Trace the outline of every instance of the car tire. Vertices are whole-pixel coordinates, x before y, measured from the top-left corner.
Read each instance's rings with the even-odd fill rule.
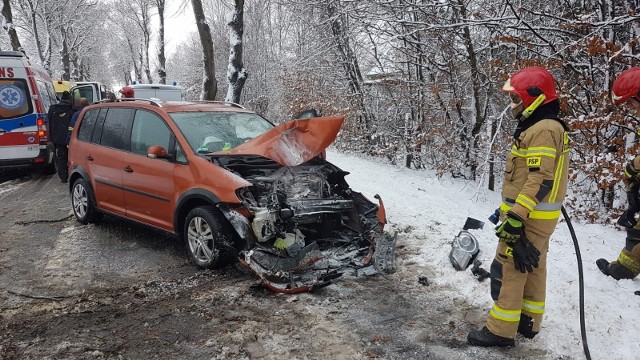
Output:
[[[47,175],[52,175],[56,173],[56,168],[54,163],[50,163],[43,168],[42,173],[42,174]]]
[[[193,209],[189,212],[184,223],[183,236],[188,256],[190,261],[199,268],[208,269],[218,268],[225,264],[226,257],[223,249],[225,245],[231,243],[231,235],[230,230],[218,209],[213,206],[201,206]]]
[[[74,181],[71,191],[71,197],[73,212],[78,222],[85,224],[97,222],[100,219],[101,215],[96,208],[94,195],[92,189],[84,178],[80,177]]]

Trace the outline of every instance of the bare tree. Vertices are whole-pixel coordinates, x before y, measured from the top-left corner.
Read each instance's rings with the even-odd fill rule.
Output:
[[[159,66],[157,71],[159,78],[159,82],[162,84],[166,84],[166,68],[165,45],[165,0],[155,0],[155,3],[158,10],[159,22],[158,37],[159,35],[158,46],[158,56]]]
[[[202,89],[200,97],[201,100],[215,100],[217,89],[217,81],[215,77],[215,66],[213,42],[210,29],[207,23],[203,9],[201,0],[191,0],[192,5],[200,39],[202,46],[204,67],[203,68],[203,74]]]
[[[225,101],[239,103],[241,94],[248,75],[243,63],[243,52],[244,0],[234,0],[234,7],[231,13],[229,13],[227,18],[229,30],[229,60],[228,64],[227,77],[229,84]]]
[[[3,27],[8,33],[10,38],[12,49],[15,51],[24,51],[19,39],[13,23],[13,16],[11,7],[10,0],[3,0],[2,16],[4,17],[3,22]]]

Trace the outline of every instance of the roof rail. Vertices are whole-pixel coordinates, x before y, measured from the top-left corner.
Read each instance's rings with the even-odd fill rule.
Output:
[[[24,53],[20,51],[0,51],[0,56],[13,57],[26,57],[25,53]]]
[[[160,102],[154,100],[142,98],[120,98],[115,100],[116,102],[135,101],[147,101],[152,105],[153,105],[157,107],[163,107],[160,103]],[[108,100],[104,102],[108,102],[111,100]]]
[[[200,100],[199,100],[195,100],[192,102],[196,102],[215,103],[229,105],[237,107],[243,109],[247,109],[247,108],[239,104],[233,102],[221,101]]]
[[[110,99],[106,99],[100,100],[93,103],[94,104],[109,103],[113,102],[132,101],[147,101],[154,105],[158,107],[162,107],[162,105],[158,102],[150,99],[140,98],[120,98]]]

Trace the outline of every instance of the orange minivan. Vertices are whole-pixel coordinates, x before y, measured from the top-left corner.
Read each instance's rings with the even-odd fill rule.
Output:
[[[336,139],[344,117],[320,117],[292,120],[276,126],[259,115],[236,104],[217,102],[166,102],[138,99],[121,99],[87,106],[83,109],[72,133],[69,145],[69,181],[72,206],[76,219],[83,224],[97,221],[106,214],[141,223],[171,233],[184,240],[190,261],[200,268],[216,268],[235,258],[256,273],[265,285],[274,290],[289,293],[307,291],[327,285],[346,270],[374,265],[378,271],[389,272],[394,268],[395,237],[384,232],[385,214],[382,202],[374,203],[349,187],[343,178],[348,174],[319,156]]]

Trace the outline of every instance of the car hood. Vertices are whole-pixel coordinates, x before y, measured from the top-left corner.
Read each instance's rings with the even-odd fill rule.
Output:
[[[210,155],[258,155],[272,160],[284,166],[296,166],[308,161],[322,153],[328,146],[334,142],[344,120],[343,116],[336,117],[321,117],[306,119],[298,119],[286,122],[230,150],[215,152]]]

